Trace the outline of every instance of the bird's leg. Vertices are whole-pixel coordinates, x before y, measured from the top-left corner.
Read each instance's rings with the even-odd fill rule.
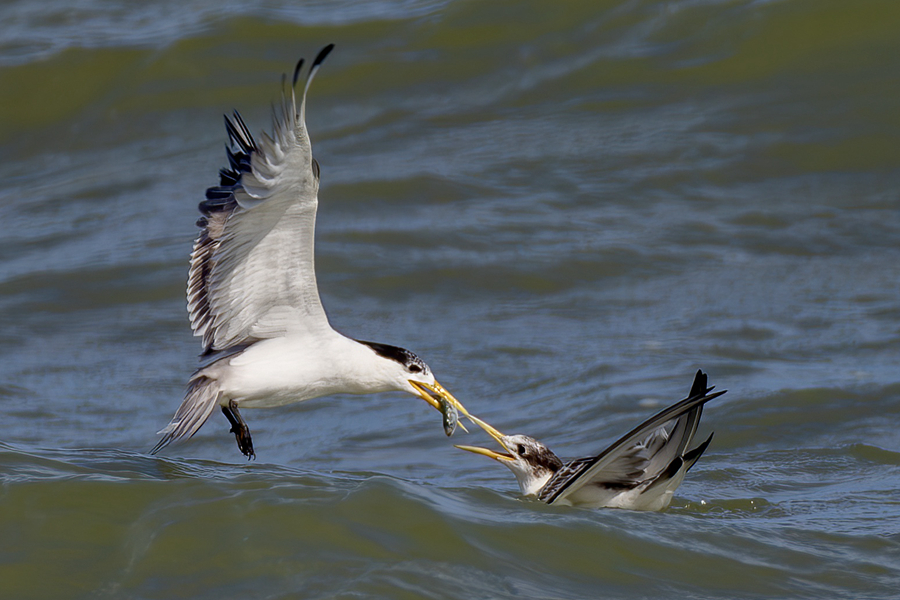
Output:
[[[237,444],[241,452],[250,459],[255,459],[255,455],[249,428],[242,418],[238,410],[237,403],[232,399],[227,406],[222,406],[222,411],[232,426],[230,432],[235,434]]]

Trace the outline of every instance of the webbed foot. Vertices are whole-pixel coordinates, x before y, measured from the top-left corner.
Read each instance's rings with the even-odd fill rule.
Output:
[[[235,434],[237,445],[241,452],[250,460],[255,459],[255,453],[253,447],[252,440],[249,428],[242,418],[238,410],[236,402],[232,400],[227,407],[223,405],[222,410],[232,426],[230,432]]]

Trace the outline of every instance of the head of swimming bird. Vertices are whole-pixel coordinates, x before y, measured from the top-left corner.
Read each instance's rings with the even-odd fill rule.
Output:
[[[369,347],[380,359],[384,359],[379,362],[379,373],[388,389],[406,392],[421,398],[439,411],[444,412],[441,402],[446,402],[465,415],[469,413],[458,400],[438,383],[428,365],[414,353],[403,348],[375,342],[359,341]]]
[[[487,456],[508,467],[516,477],[522,494],[528,496],[537,495],[555,473],[563,467],[563,462],[544,444],[530,436],[518,434],[512,435],[504,435],[486,423],[474,417],[469,418],[488,432],[503,448],[505,452],[496,452],[486,448],[459,445],[455,447],[471,452]]]

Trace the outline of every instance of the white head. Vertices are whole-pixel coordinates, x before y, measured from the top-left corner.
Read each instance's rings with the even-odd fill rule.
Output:
[[[444,413],[442,401],[454,407],[461,413],[468,416],[468,412],[458,400],[438,383],[427,364],[414,353],[403,348],[375,342],[359,341],[363,345],[367,346],[379,357],[383,359],[378,370],[383,382],[385,389],[406,392],[421,398],[438,410]]]
[[[555,473],[563,466],[563,462],[546,446],[537,440],[525,435],[504,435],[486,423],[474,417],[469,417],[501,444],[506,452],[496,452],[485,448],[457,445],[458,448],[490,457],[508,467],[516,477],[522,494],[527,496],[537,495]]]

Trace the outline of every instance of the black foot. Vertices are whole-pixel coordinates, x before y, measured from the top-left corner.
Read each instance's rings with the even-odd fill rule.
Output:
[[[227,407],[223,406],[222,410],[232,426],[230,432],[235,434],[238,447],[243,454],[248,457],[248,460],[255,459],[255,453],[253,449],[252,440],[249,428],[243,420],[234,401],[230,401]]]

